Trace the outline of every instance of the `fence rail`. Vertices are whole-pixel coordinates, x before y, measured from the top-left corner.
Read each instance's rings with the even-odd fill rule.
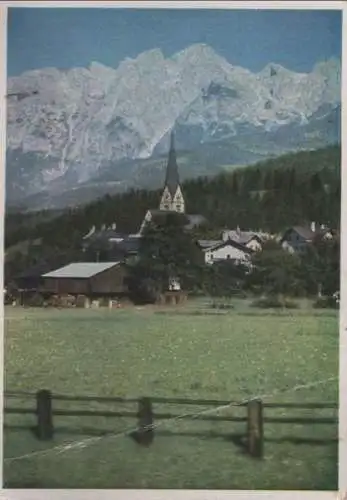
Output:
[[[166,398],[162,397],[144,398],[105,397],[91,396],[77,396],[53,394],[48,390],[41,390],[35,393],[9,391],[4,393],[5,399],[35,399],[36,403],[35,407],[29,408],[17,408],[5,405],[4,414],[36,415],[36,434],[39,440],[52,440],[54,435],[54,416],[95,417],[124,418],[132,418],[137,419],[136,441],[140,444],[148,445],[152,443],[156,426],[153,421],[162,420],[194,420],[220,422],[241,422],[246,423],[245,434],[247,451],[252,457],[262,458],[264,454],[264,423],[281,424],[298,424],[302,425],[317,424],[338,424],[338,417],[274,417],[263,414],[265,409],[338,409],[338,404],[329,402],[281,403],[265,403],[260,399],[238,402],[180,398]],[[159,412],[154,412],[153,404],[193,405],[198,406],[224,408],[230,406],[244,408],[246,411],[244,416],[223,416],[206,414],[211,410],[198,412],[194,414],[178,414]],[[53,407],[53,401],[95,402],[102,403],[126,403],[137,404],[137,411],[83,410],[67,410]]]
[[[238,401],[224,400],[180,398],[150,397],[152,403],[159,404],[191,405],[194,406],[198,405],[209,406],[226,406],[231,404],[237,406],[244,407],[248,405],[248,401],[236,402]],[[91,402],[110,403],[136,403],[140,400],[136,398],[97,396],[79,396],[56,394],[52,394],[53,399],[59,401]],[[263,402],[263,408],[274,408],[313,409],[338,409],[338,404],[331,402],[309,402],[299,403],[295,402],[281,403],[273,403]],[[6,398],[36,398],[38,392],[13,391],[9,391],[4,394]]]

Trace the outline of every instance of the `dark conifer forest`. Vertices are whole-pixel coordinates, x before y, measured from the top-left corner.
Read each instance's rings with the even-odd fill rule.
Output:
[[[195,232],[197,237],[218,237],[222,228],[234,228],[238,226],[243,229],[261,230],[273,233],[280,233],[289,226],[303,224],[313,221],[330,225],[334,228],[339,228],[340,212],[340,147],[336,145],[319,150],[299,152],[268,160],[252,166],[235,169],[212,178],[199,178],[186,181],[181,185],[186,203],[186,212],[190,214],[203,214],[209,223]],[[10,213],[6,216],[5,229],[6,267],[16,271],[47,257],[58,254],[76,258],[81,247],[81,239],[94,224],[97,228],[104,224],[117,223],[117,231],[127,233],[137,232],[147,209],[158,208],[161,191],[133,190],[113,196],[107,196],[83,207],[71,208],[57,214],[47,211],[28,213]],[[32,244],[39,239],[40,244]]]

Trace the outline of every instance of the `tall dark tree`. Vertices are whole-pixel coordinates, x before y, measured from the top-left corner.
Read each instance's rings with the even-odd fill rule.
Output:
[[[325,239],[321,236],[317,236],[312,244],[307,247],[301,258],[301,273],[308,293],[313,294],[318,294],[331,295],[339,290],[340,274],[340,245],[339,238],[336,236],[331,239]]]
[[[286,296],[298,294],[302,289],[302,285],[300,271],[300,259],[295,253],[293,255],[282,249],[281,245],[275,241],[271,240],[264,244],[262,252],[256,253],[252,259],[253,270],[248,277],[248,285],[253,291],[265,293],[270,296],[276,296],[281,299]]]
[[[225,261],[217,262],[212,265],[204,266],[202,276],[202,287],[205,294],[214,297],[231,297],[240,294],[243,290],[245,283],[245,278],[248,271],[247,267],[241,264],[236,264],[229,260]]]
[[[168,213],[159,217],[148,224],[141,242],[137,262],[129,268],[133,290],[137,290],[148,295],[152,299],[156,298],[159,294],[168,289],[170,278],[178,278],[183,289],[188,290],[194,289],[200,269],[203,262],[201,252],[185,228],[186,220],[184,215]]]

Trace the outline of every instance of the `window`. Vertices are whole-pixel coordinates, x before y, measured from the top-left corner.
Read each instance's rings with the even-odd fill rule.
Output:
[[[231,258],[230,254],[227,254],[227,259],[230,259]]]

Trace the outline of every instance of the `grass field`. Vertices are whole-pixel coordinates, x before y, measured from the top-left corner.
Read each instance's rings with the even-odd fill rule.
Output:
[[[45,387],[58,394],[138,397],[149,396],[241,400],[260,394],[274,394],[263,400],[271,402],[336,402],[338,398],[338,382],[330,381],[305,389],[291,390],[296,386],[338,376],[338,314],[332,311],[316,311],[305,306],[289,312],[256,310],[241,300],[233,310],[218,315],[198,302],[192,302],[178,310],[149,308],[116,310],[44,310],[7,308],[5,320],[5,390],[34,392]],[[55,417],[57,430],[53,442],[39,442],[25,426],[34,423],[31,415],[6,415],[4,435],[4,487],[45,488],[127,488],[300,489],[337,490],[337,425],[327,424],[302,425],[265,423],[265,458],[260,461],[249,457],[232,441],[231,434],[245,430],[245,423],[182,421],[176,420],[160,423],[152,447],[142,448],[122,432],[137,424],[134,419],[108,419],[101,417]],[[335,410],[271,410],[271,416],[331,416]],[[192,408],[166,406],[165,410],[178,414],[192,412]],[[86,408],[84,403],[58,402],[61,408]],[[223,409],[220,414],[242,415],[242,408]],[[34,400],[15,402],[20,407],[34,406]],[[88,403],[88,409],[101,409],[100,403]],[[123,405],[108,405],[107,409],[125,409]],[[98,437],[106,429],[116,435]],[[16,461],[11,458],[28,455]],[[15,406],[10,399],[5,404]]]

